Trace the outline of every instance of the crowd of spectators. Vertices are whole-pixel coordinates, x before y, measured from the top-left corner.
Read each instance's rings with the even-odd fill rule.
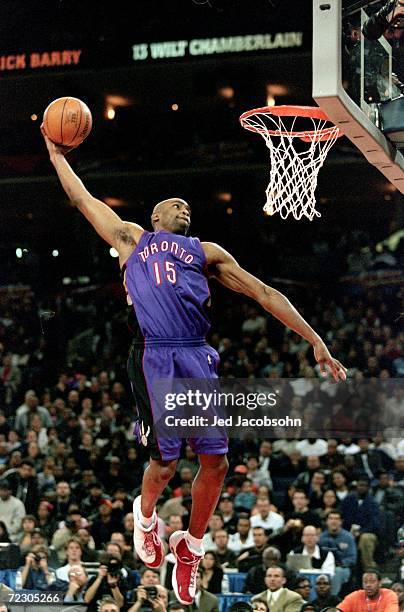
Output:
[[[168,551],[162,571],[147,570],[133,555],[133,498],[139,493],[148,450],[134,442],[134,408],[124,366],[130,342],[123,311],[116,315],[104,296],[60,295],[55,304],[55,321],[63,321],[63,329],[57,327],[58,344],[50,321],[43,322],[44,306],[36,307],[33,294],[10,291],[0,295],[0,543],[11,543],[10,550],[18,556],[15,588],[63,591],[65,603],[82,603],[91,612],[120,612],[182,610],[181,604],[172,600],[171,581],[173,558]],[[399,315],[404,309],[404,292],[396,289],[390,294],[381,289],[346,293],[338,301],[319,294],[313,304],[292,287],[288,293],[348,370],[350,378],[378,380],[381,386],[394,379],[397,383],[391,396],[378,389],[379,417],[372,432],[348,435],[287,436],[287,432],[269,440],[247,433],[243,439],[230,439],[229,470],[219,503],[204,538],[205,555],[199,571],[196,605],[203,612],[219,609],[216,595],[231,593],[231,574],[244,573],[241,590],[254,609],[264,611],[277,600],[278,610],[318,610],[341,603],[342,610],[359,610],[347,599],[355,589],[365,588],[397,593],[403,610],[404,524],[404,440],[389,427],[394,416],[399,425],[404,401],[404,351]],[[242,299],[235,303],[224,300],[215,309],[210,343],[220,352],[222,378],[288,379],[293,388],[292,411],[307,415],[318,399],[315,382],[321,379],[309,346],[299,336],[282,328]],[[165,544],[173,531],[187,527],[191,508],[191,485],[199,465],[191,447],[185,444],[176,474],[158,502],[159,530]],[[317,572],[314,590],[304,570],[301,554]],[[337,420],[348,428],[350,416],[341,405]],[[383,567],[393,561],[395,576],[383,574]],[[305,383],[294,386],[296,377]],[[80,338],[85,348],[80,356]]]

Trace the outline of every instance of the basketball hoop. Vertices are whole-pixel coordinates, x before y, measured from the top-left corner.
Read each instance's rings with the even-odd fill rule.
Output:
[[[323,111],[317,107],[293,106],[276,106],[253,109],[242,114],[240,118],[241,125],[248,130],[262,135],[270,152],[271,163],[270,172],[270,180],[266,193],[267,200],[263,210],[270,216],[278,212],[284,220],[291,213],[295,219],[299,220],[304,216],[311,220],[322,215],[316,210],[315,190],[317,185],[318,172],[323,165],[328,152],[338,137],[342,136],[340,129],[331,123]]]

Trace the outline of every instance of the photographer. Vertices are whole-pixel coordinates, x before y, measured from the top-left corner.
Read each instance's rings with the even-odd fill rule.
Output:
[[[25,564],[22,569],[22,587],[26,589],[41,590],[47,590],[50,584],[52,584],[55,580],[55,569],[48,567],[48,551],[46,547],[39,545],[33,547],[31,552],[26,555]]]
[[[167,612],[168,600],[168,592],[166,588],[160,585],[152,585],[150,586],[139,586],[136,592],[137,596],[137,600],[133,606],[127,612]]]
[[[362,29],[363,35],[369,40],[377,40],[391,28],[401,28],[404,17],[404,0],[388,0],[382,7],[382,8],[366,20]]]
[[[91,578],[88,583],[88,587],[84,596],[84,600],[88,607],[87,612],[97,612],[97,604],[102,598],[109,597],[113,599],[121,609],[126,610],[125,603],[128,586],[126,581],[122,574],[122,564],[118,559],[111,555],[106,553],[102,553],[99,558],[100,566],[98,570],[98,575]]]
[[[68,572],[68,582],[69,584],[68,589],[64,598],[64,603],[84,603],[84,593],[86,586],[88,582],[88,576],[85,568],[78,564],[71,566]]]
[[[153,611],[160,612],[166,612],[168,603],[168,593],[167,589],[160,585],[160,578],[158,570],[145,567],[141,570],[140,584],[136,590],[136,602],[130,609],[128,612],[149,612]]]

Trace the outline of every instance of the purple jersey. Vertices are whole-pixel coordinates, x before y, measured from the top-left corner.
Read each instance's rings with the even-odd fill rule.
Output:
[[[136,248],[126,262],[125,285],[133,304],[142,334],[146,338],[176,339],[189,338],[205,338],[210,326],[207,310],[210,294],[206,274],[206,259],[199,238],[187,237],[161,230],[157,232],[144,232]]]

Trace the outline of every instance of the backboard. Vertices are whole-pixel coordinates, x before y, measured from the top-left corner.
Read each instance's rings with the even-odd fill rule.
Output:
[[[399,80],[394,73],[396,50],[399,46],[401,33],[383,36],[376,40],[367,40],[362,33],[363,23],[384,4],[373,0],[313,0],[313,97],[328,116],[363,154],[370,163],[379,169],[400,192],[404,194],[404,158],[402,153],[392,141],[383,132],[381,108],[384,102],[402,96]]]

